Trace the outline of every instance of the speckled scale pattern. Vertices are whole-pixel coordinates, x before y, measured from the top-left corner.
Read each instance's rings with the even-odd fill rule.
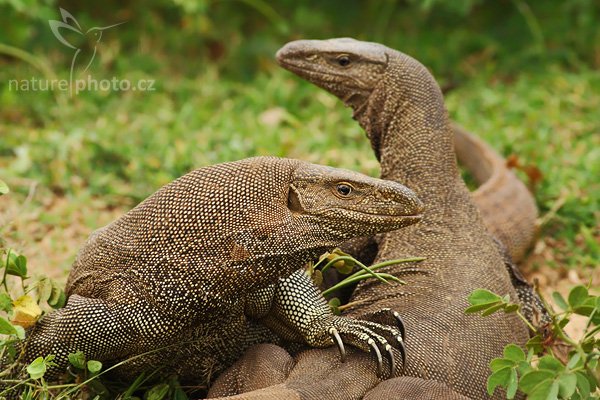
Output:
[[[334,315],[321,293],[304,270],[300,270],[293,273],[289,278],[281,279],[275,287],[271,310],[260,321],[276,333],[279,337],[289,342],[304,343],[312,347],[326,347],[333,344],[331,330],[335,329],[345,343],[358,348],[366,352],[370,352],[369,343],[370,339],[377,345],[381,353],[385,354],[390,347],[397,348],[401,345],[401,334],[393,318],[383,323],[377,323],[365,320],[360,320]],[[385,313],[391,310],[380,310]],[[401,360],[396,361],[401,366]]]
[[[485,288],[518,301],[507,267],[497,245],[485,226],[459,173],[454,152],[452,131],[439,87],[425,67],[413,58],[382,45],[345,38],[341,39],[290,42],[277,53],[278,60],[283,67],[337,96],[353,109],[355,118],[364,129],[381,164],[382,178],[402,183],[414,189],[425,204],[424,219],[419,224],[376,236],[378,251],[375,262],[412,256],[427,257],[424,262],[386,267],[383,271],[397,276],[407,284],[388,286],[373,280],[360,283],[351,299],[355,304],[346,315],[364,318],[382,308],[392,308],[401,314],[406,326],[407,377],[398,377],[371,391],[379,382],[363,367],[370,364],[369,358],[360,353],[350,365],[337,364],[330,349],[305,351],[295,356],[296,365],[284,379],[261,381],[261,387],[270,387],[240,396],[245,399],[385,399],[391,393],[407,399],[428,399],[425,388],[438,399],[447,400],[460,398],[487,399],[486,380],[490,373],[488,366],[491,359],[502,356],[503,347],[512,342],[524,346],[529,336],[526,325],[515,315],[501,313],[486,317],[463,313],[468,306],[467,297],[474,289]],[[233,370],[240,370],[245,362],[261,364],[255,357],[237,362]],[[352,61],[341,66],[337,61],[342,56]],[[493,399],[506,398],[500,390],[496,390]],[[257,387],[256,382],[240,384],[236,387]],[[230,378],[227,371],[222,377],[225,382]],[[256,376],[265,379],[260,370]]]
[[[365,130],[380,160],[382,178],[400,182],[415,189],[426,206],[424,218],[420,224],[379,237],[377,262],[409,256],[428,257],[418,266],[418,272],[403,272],[404,266],[389,267],[386,272],[396,274],[408,284],[398,288],[388,289],[374,282],[361,283],[350,301],[364,301],[352,310],[351,315],[359,315],[383,307],[392,307],[403,315],[407,328],[408,375],[444,382],[458,393],[475,398],[486,398],[486,380],[489,373],[488,364],[492,358],[501,356],[503,347],[509,343],[524,344],[528,337],[526,326],[514,315],[497,314],[484,318],[463,313],[468,304],[467,297],[475,288],[486,288],[502,295],[509,294],[514,301],[518,300],[502,257],[482,221],[459,174],[453,147],[453,136],[440,89],[431,75],[422,64],[408,56],[380,45],[361,42],[347,44],[351,51],[367,48],[384,53],[388,65],[361,108],[355,108],[355,117]],[[349,89],[338,86],[339,94]]]
[[[399,184],[368,177],[354,172],[288,159],[258,157],[198,169],[168,184],[113,223],[93,233],[78,254],[67,283],[68,302],[64,308],[46,315],[28,334],[25,359],[29,361],[40,355],[55,354],[58,365],[48,375],[55,375],[67,366],[67,354],[81,349],[88,358],[103,361],[106,366],[139,354],[165,348],[132,361],[114,372],[117,377],[131,379],[145,369],[161,368],[161,374],[178,373],[182,381],[200,385],[207,384],[254,343],[270,342],[279,343],[276,318],[268,316],[275,302],[290,305],[290,298],[303,303],[294,309],[314,319],[313,308],[323,313],[324,300],[308,279],[294,280],[293,273],[307,262],[351,237],[396,229],[417,222],[422,205],[413,192]],[[295,311],[288,316],[280,315],[303,328],[298,330],[308,337],[315,332],[305,323],[302,315]],[[341,181],[354,187],[352,196],[341,197],[335,190]],[[275,321],[269,330],[261,320]],[[331,341],[322,341],[317,345],[330,345]],[[327,324],[321,324],[318,329],[328,329]],[[306,343],[299,335],[296,340]]]

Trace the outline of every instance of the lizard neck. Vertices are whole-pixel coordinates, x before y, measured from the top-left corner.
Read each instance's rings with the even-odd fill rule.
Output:
[[[390,57],[388,68],[385,75],[362,108],[355,109],[355,117],[366,131],[375,152],[380,161],[382,178],[400,182],[413,189],[432,212],[444,212],[447,205],[456,206],[456,199],[450,200],[457,191],[468,195],[460,178],[453,146],[453,136],[439,86],[425,68],[415,60],[399,53],[394,57]]]

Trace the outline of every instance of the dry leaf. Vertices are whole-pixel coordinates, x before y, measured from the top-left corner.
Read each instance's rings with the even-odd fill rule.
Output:
[[[32,297],[28,295],[25,295],[20,297],[13,302],[13,306],[14,316],[11,322],[16,325],[19,325],[24,328],[28,328],[35,324],[36,321],[38,320],[42,313],[41,309]]]

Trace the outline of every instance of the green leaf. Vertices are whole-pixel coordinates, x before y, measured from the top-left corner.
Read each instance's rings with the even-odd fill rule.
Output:
[[[504,348],[504,352],[503,353],[505,358],[516,362],[525,360],[525,354],[522,349],[518,346],[513,344],[509,344]]]
[[[27,261],[25,257],[21,255],[17,255],[11,252],[8,258],[8,264],[6,268],[6,273],[10,275],[22,277],[20,278],[25,279],[27,276]]]
[[[42,377],[45,373],[47,369],[46,360],[42,357],[37,357],[33,362],[28,365],[26,369],[28,373],[32,379],[38,379]]]
[[[495,302],[502,301],[501,297],[488,290],[484,289],[476,289],[469,295],[468,300],[471,305],[486,304]]]
[[[490,363],[490,369],[494,372],[495,372],[503,368],[508,367],[512,368],[515,365],[513,361],[505,359],[506,358],[494,358]]]
[[[48,302],[46,301],[50,298],[52,291],[52,284],[49,278],[44,277],[37,282],[38,301],[41,303],[42,302]]]
[[[576,388],[582,399],[588,399],[590,394],[591,389],[590,384],[587,378],[584,373],[580,372],[576,372],[577,386]]]
[[[340,274],[345,275],[352,273],[353,269],[356,265],[356,264],[357,263],[352,260],[341,260],[333,264],[333,266]]]
[[[578,285],[571,289],[568,297],[568,301],[569,305],[573,308],[583,304],[588,297],[588,292],[587,288],[581,285]]]
[[[10,296],[8,294],[4,293],[0,293],[0,310],[7,312],[10,312],[13,308],[12,300]]]
[[[57,309],[64,307],[66,300],[66,296],[63,289],[57,286],[55,282],[52,282],[52,289],[50,297],[47,302],[52,308]]]
[[[89,360],[87,363],[87,369],[93,374],[97,374],[102,368],[102,363],[99,361],[93,360]]]
[[[574,368],[580,363],[581,359],[581,358],[580,354],[575,352],[571,358],[569,360],[567,364],[567,369],[571,370],[572,369]]]
[[[86,369],[86,358],[83,352],[79,351],[75,352],[77,353],[71,353],[68,355],[68,359],[71,364],[75,367],[82,370]]]
[[[502,304],[495,305],[489,308],[482,312],[481,316],[488,316],[496,312],[505,307],[505,305],[504,303],[500,303]]]
[[[6,183],[4,181],[0,180],[0,196],[5,194],[9,193],[10,190]]]
[[[552,371],[540,370],[535,370],[525,374],[521,378],[519,387],[524,393],[528,394],[532,393],[535,388],[540,384],[545,381],[552,381],[556,374]]]
[[[51,354],[50,354],[46,356],[44,360],[47,366],[57,366],[57,365],[53,360],[55,359],[55,355]]]
[[[341,301],[336,297],[335,297],[330,300],[329,300],[328,304],[331,310],[334,315],[341,315],[341,311],[339,309],[340,304],[341,306]]]
[[[552,297],[557,306],[561,308],[563,311],[568,310],[569,307],[567,303],[563,297],[560,293],[555,291],[555,292],[552,293]]]
[[[155,386],[146,392],[144,398],[147,400],[162,400],[167,394],[169,389],[169,385],[165,383],[163,383]]]
[[[9,321],[2,317],[0,317],[0,334],[11,335],[16,335],[17,333],[16,329],[15,328]]]
[[[588,366],[591,370],[595,370],[597,367],[599,363],[599,353],[596,353],[596,356],[595,356],[590,359],[588,359]],[[596,342],[596,344],[600,349],[600,340],[599,338]]]
[[[539,361],[538,368],[541,370],[547,370],[554,371],[558,373],[564,371],[565,368],[563,364],[558,360],[552,356],[550,355],[544,355]]]
[[[530,400],[556,400],[558,397],[559,385],[557,381],[546,380],[548,381],[544,381],[537,386],[535,388],[527,398]]]
[[[590,316],[591,314],[595,309],[595,307],[590,305],[584,305],[586,304],[574,307],[574,312],[577,314],[585,316]]]
[[[577,379],[575,373],[567,373],[561,375],[558,380],[559,388],[559,393],[561,397],[566,398],[570,398],[575,392],[577,384]]]
[[[511,369],[511,377],[510,375],[509,383],[506,389],[506,398],[508,399],[512,399],[515,397],[517,390],[518,386],[518,382],[517,373],[515,369]]]
[[[530,361],[523,361],[519,362],[517,367],[518,373],[522,376],[527,373],[533,370],[533,368],[530,363]]]
[[[586,353],[590,353],[594,350],[595,340],[589,340],[582,342],[581,345],[582,350]]]
[[[494,302],[481,304],[478,304],[470,306],[466,309],[465,308],[465,313],[473,313],[478,312],[482,310],[485,310],[493,306],[495,306],[499,304],[502,305],[502,303],[498,301]]]
[[[333,307],[339,307],[341,304],[341,302],[339,298],[338,298],[335,297],[330,300],[329,300],[328,304]]]
[[[500,369],[489,376],[487,382],[487,390],[489,395],[492,396],[497,386],[506,387],[511,384],[512,372],[511,374],[512,368],[508,367]]]
[[[25,329],[21,326],[17,325],[13,325],[16,331],[16,335],[18,339],[23,340],[25,339]]]
[[[504,312],[507,313],[512,313],[517,311],[520,309],[520,305],[518,304],[509,304],[504,308]]]

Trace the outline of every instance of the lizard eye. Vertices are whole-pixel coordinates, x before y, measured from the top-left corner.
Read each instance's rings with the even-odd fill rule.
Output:
[[[337,58],[337,60],[338,64],[343,67],[345,67],[349,65],[351,61],[349,57],[346,55],[342,55]]]
[[[353,190],[352,186],[351,185],[342,183],[337,185],[336,189],[339,194],[343,196],[347,196],[351,194]]]

